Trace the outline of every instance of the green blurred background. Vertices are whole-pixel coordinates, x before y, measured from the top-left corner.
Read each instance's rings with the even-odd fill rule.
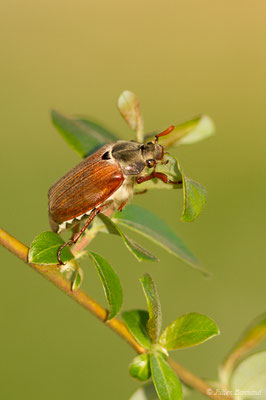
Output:
[[[49,114],[52,106],[67,114],[84,114],[101,121],[124,138],[131,139],[132,134],[116,110],[117,97],[126,88],[138,94],[144,116],[146,131],[159,130],[202,113],[211,115],[217,125],[217,135],[202,143],[180,147],[176,152],[188,176],[204,184],[208,191],[208,205],[195,224],[180,223],[181,193],[160,191],[137,197],[134,201],[155,211],[179,233],[214,277],[207,281],[202,276],[146,240],[137,239],[162,259],[158,264],[138,263],[116,237],[99,236],[90,247],[105,256],[119,273],[125,293],[124,309],[146,306],[138,278],[145,272],[151,273],[158,286],[162,303],[165,325],[180,314],[193,311],[202,312],[215,319],[221,330],[221,336],[195,348],[177,352],[172,355],[190,370],[203,377],[216,378],[217,366],[251,319],[265,310],[265,167],[266,121],[265,115],[266,81],[265,20],[266,4],[264,0],[224,2],[210,0],[196,1],[120,1],[7,0],[2,2],[0,21],[1,65],[0,83],[1,149],[1,226],[29,246],[36,234],[49,229],[47,214],[47,192],[50,185],[79,161],[79,157],[65,144],[52,125]],[[127,366],[134,355],[133,350],[92,316],[4,249],[0,247],[1,265],[1,347],[0,386],[2,399],[106,399],[127,400],[138,384],[128,376]],[[98,277],[89,261],[83,264],[85,275],[84,289],[104,305],[104,299]],[[194,399],[202,397],[195,393]]]

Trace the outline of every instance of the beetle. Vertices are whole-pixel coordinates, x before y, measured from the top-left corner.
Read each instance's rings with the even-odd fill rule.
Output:
[[[50,187],[48,194],[49,219],[52,230],[57,233],[69,228],[74,228],[76,232],[73,235],[72,239],[60,247],[57,254],[59,264],[63,265],[61,258],[61,253],[64,247],[76,243],[98,213],[105,212],[109,209],[121,211],[133,195],[135,181],[137,184],[156,178],[161,180],[165,183],[178,184],[182,183],[181,181],[175,182],[169,180],[166,174],[156,171],[156,164],[163,163],[164,151],[163,145],[158,144],[159,137],[169,134],[175,128],[171,125],[168,129],[156,135],[154,142],[150,142],[143,144],[133,141],[120,140],[114,143],[105,145],[89,156],[82,161]],[[79,222],[84,219],[87,219],[82,229],[78,230]],[[146,167],[153,168],[152,172],[145,176],[144,172]]]

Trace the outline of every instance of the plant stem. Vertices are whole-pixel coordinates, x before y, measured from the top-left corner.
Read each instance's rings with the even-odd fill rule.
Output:
[[[81,305],[89,311],[106,325],[119,335],[126,341],[140,354],[145,352],[146,350],[137,343],[124,324],[119,320],[115,318],[107,321],[108,311],[101,306],[80,289],[72,291],[70,282],[64,279],[60,273],[57,265],[51,266],[44,266],[28,263],[28,253],[29,249],[22,243],[1,228],[0,229],[0,243],[25,263],[32,267],[36,271]],[[215,390],[205,382],[187,370],[182,366],[169,358],[170,364],[182,381],[213,400],[231,400],[231,396],[223,396],[215,393]]]

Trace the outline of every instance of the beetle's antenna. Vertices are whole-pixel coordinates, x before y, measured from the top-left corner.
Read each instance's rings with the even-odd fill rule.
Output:
[[[164,131],[156,135],[155,136],[155,141],[156,145],[158,143],[159,137],[165,136],[169,134],[174,130],[175,126],[173,125],[172,125]]]

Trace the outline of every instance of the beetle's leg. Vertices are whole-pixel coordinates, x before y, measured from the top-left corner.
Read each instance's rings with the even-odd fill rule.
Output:
[[[154,175],[156,171],[155,172],[156,166],[156,162],[157,161],[153,160],[155,162],[154,164],[152,173],[148,175],[139,177],[136,178],[136,182],[139,184],[152,179],[154,178]]]
[[[120,205],[118,209],[118,211],[122,211],[126,204],[127,204],[127,200],[126,200],[124,201],[120,204]]]
[[[66,243],[62,244],[57,253],[57,257],[60,265],[64,265],[64,264],[61,259],[61,253],[64,247],[69,246],[76,243],[87,228],[92,221],[101,211],[101,209],[99,208],[95,208],[90,215],[87,221],[80,231],[79,232],[74,234],[72,239]]]
[[[180,181],[173,181],[169,180],[167,175],[163,173],[159,172],[156,172],[155,168],[152,173],[149,175],[142,177],[138,177],[136,180],[138,184],[142,183],[151,179],[152,179],[156,178],[161,180],[165,183],[176,184],[182,184],[182,180]]]
[[[139,185],[140,184],[144,182],[154,178],[154,176],[152,172],[150,175],[138,177],[137,176],[136,181]]]
[[[165,183],[176,184],[182,184],[182,180],[178,181],[174,181],[170,180],[166,174],[159,172],[154,171],[154,178],[156,178],[161,180]]]
[[[147,191],[147,189],[145,189],[139,192],[134,192],[134,195],[138,195],[145,194]]]
[[[178,181],[167,180],[169,181],[166,183],[175,184],[183,184],[183,181],[182,180]]]
[[[161,165],[165,165],[169,163],[169,160],[165,160],[167,161],[161,161],[160,163]]]
[[[72,232],[73,233],[71,238],[72,240],[76,237],[75,236],[79,231],[80,227],[80,223],[78,222],[77,224],[73,226],[72,231]]]

